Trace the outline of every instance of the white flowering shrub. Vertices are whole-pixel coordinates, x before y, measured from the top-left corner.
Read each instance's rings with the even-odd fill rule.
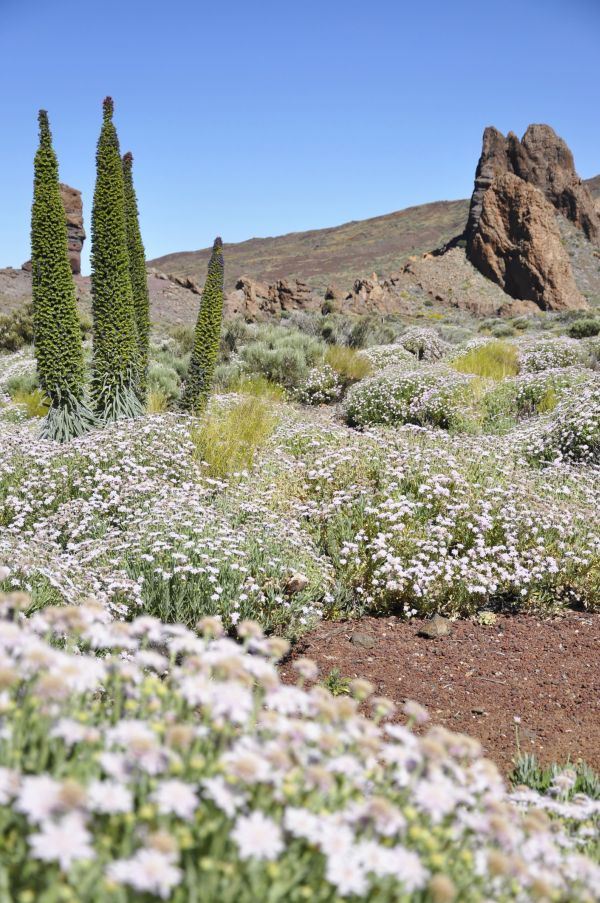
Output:
[[[519,360],[521,372],[537,372],[550,369],[569,367],[575,365],[585,365],[589,358],[589,351],[581,342],[567,337],[542,338],[523,342],[520,346]]]
[[[409,329],[399,337],[398,342],[403,348],[415,356],[418,360],[428,362],[434,362],[439,360],[446,356],[450,350],[452,346],[443,340],[435,330],[427,328],[414,327]]]
[[[336,401],[341,397],[343,386],[339,376],[333,368],[327,364],[322,365],[311,369],[303,383],[295,391],[295,396],[301,403],[310,405],[327,404]]]
[[[334,563],[336,578],[335,608],[352,614],[398,612],[408,617],[442,611],[453,616],[479,611],[484,602],[500,608],[551,611],[571,603],[594,609],[600,602],[600,533],[596,511],[600,510],[599,468],[566,465],[543,471],[529,468],[525,460],[515,455],[512,437],[455,437],[414,428],[358,434],[353,440],[331,431],[302,437],[303,478],[298,487],[297,510]],[[519,443],[531,447],[532,429],[519,434]],[[294,483],[290,474],[287,481],[290,493]]]
[[[374,376],[363,380],[347,393],[344,405],[346,419],[352,426],[365,426],[371,424],[382,424],[395,425],[408,423],[446,428],[460,428],[466,423],[468,392],[471,377],[446,368],[425,367],[409,370],[398,369],[389,368]]]
[[[222,636],[218,619],[204,620],[199,635],[179,625],[169,626],[147,616],[126,624],[111,621],[103,605],[51,608],[27,620],[1,621],[2,689],[0,716],[0,884],[4,900],[115,903],[158,900],[233,903],[358,899],[390,903],[401,900],[529,900],[541,897],[567,903],[592,900],[600,883],[600,868],[584,855],[586,831],[599,812],[600,804],[584,797],[568,803],[568,815],[559,820],[543,812],[546,799],[533,792],[511,794],[477,742],[435,726],[422,736],[412,732],[411,724],[427,720],[421,706],[406,704],[407,726],[385,723],[394,705],[384,698],[370,700],[371,718],[358,713],[358,703],[373,691],[365,680],[352,683],[353,697],[333,697],[325,688],[282,685],[274,663],[286,649],[281,639],[265,639],[255,624],[239,625],[245,648]],[[27,602],[10,595],[1,601],[5,616]],[[315,677],[311,663],[300,662],[301,681]]]
[[[550,412],[555,408],[559,401],[585,385],[598,384],[598,376],[582,367],[567,367],[520,374],[519,376],[499,382],[484,394],[483,404],[489,425],[506,420],[510,427],[515,421]]]
[[[219,612],[229,628],[250,615],[268,627],[294,635],[308,628],[319,617],[330,579],[328,563],[320,555],[309,537],[292,522],[282,531],[281,522],[269,505],[268,493],[256,496],[252,480],[227,489],[226,483],[208,477],[190,438],[191,418],[168,414],[112,426],[63,446],[38,440],[21,426],[0,430],[0,563],[11,567],[11,586],[31,588],[37,605],[39,598],[78,602],[93,594],[121,618],[144,609],[166,620],[193,624],[200,616]],[[306,590],[289,597],[284,588],[291,572],[301,571],[309,580]]]
[[[389,344],[372,346],[363,350],[361,354],[365,356],[371,364],[374,370],[380,371],[389,367],[393,366],[398,369],[402,368],[413,369],[415,364],[414,355],[398,343]]]
[[[527,454],[533,460],[556,463],[567,462],[579,462],[596,465],[600,465],[600,380],[596,379],[580,387],[576,393],[567,397],[558,404],[549,422],[527,442]]]

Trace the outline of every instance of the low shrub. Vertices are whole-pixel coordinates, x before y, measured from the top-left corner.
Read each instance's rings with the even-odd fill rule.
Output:
[[[238,356],[232,356],[229,360],[218,363],[215,368],[213,380],[213,385],[216,391],[233,391],[242,379],[251,379],[256,378],[251,376],[244,376],[244,367]],[[267,379],[259,376],[258,378]]]
[[[354,383],[369,375],[372,371],[372,366],[368,357],[363,353],[359,353],[355,350],[349,347],[333,345],[327,348],[325,355],[325,362],[338,376],[341,382],[345,387]]]
[[[558,403],[547,425],[526,440],[526,453],[529,459],[541,462],[552,463],[568,462],[573,463],[600,464],[600,380],[595,380],[580,387],[577,393],[568,396]]]
[[[518,353],[515,346],[501,341],[488,341],[471,348],[451,362],[451,366],[459,372],[496,380],[501,380],[507,377],[516,375],[519,371]]]
[[[190,354],[194,345],[194,337],[195,331],[193,326],[189,325],[175,325],[169,330],[170,334],[176,343],[181,355]]]
[[[434,362],[443,358],[448,352],[451,346],[441,338],[437,332],[432,329],[414,327],[407,330],[397,341],[401,345],[418,359],[427,362]]]
[[[555,798],[559,806],[572,800],[578,794],[585,794],[589,799],[600,800],[600,775],[595,770],[585,763],[580,761],[565,765],[542,765],[533,754],[520,754],[516,759],[514,769],[510,777],[512,784],[516,787],[528,787],[542,794],[549,794]]]
[[[151,361],[148,368],[147,383],[149,392],[162,396],[171,404],[177,400],[180,394],[181,380],[179,375],[175,369],[167,364],[155,361]]]
[[[581,343],[574,339],[565,337],[542,338],[522,345],[519,349],[519,364],[522,372],[538,372],[543,370],[569,367],[575,365],[583,365],[588,362],[589,354],[585,346]]]
[[[577,367],[544,370],[537,372],[521,374],[514,378],[502,381],[484,393],[482,400],[485,426],[497,430],[502,431],[513,426],[520,420],[553,411],[560,400],[575,389],[589,383],[594,377],[587,371]]]
[[[372,346],[366,349],[361,353],[369,362],[373,371],[378,371],[383,370],[389,367],[413,369],[415,364],[414,356],[401,345],[397,343],[378,345]]]
[[[0,314],[0,351],[14,352],[33,342],[34,335],[33,324],[33,303],[29,303],[9,314]]]
[[[239,358],[244,370],[248,374],[260,374],[270,381],[291,389],[300,385],[310,369],[322,358],[326,346],[318,340],[292,329],[271,326],[262,328],[253,342],[245,345],[240,349]]]
[[[310,370],[306,378],[295,391],[294,396],[299,402],[309,405],[328,404],[337,400],[341,397],[344,387],[339,375],[329,364],[323,364]]]
[[[198,426],[192,430],[191,437],[196,447],[198,458],[206,464],[211,477],[220,479],[240,473],[251,468],[256,454],[272,433],[277,423],[277,416],[271,405],[266,402],[264,398],[250,395],[232,405],[224,407],[214,407]]]
[[[227,359],[230,355],[238,352],[241,346],[249,341],[253,335],[253,328],[242,319],[235,318],[224,322],[221,337],[221,355]]]
[[[38,375],[33,362],[24,362],[23,369],[19,368],[14,374],[9,376],[3,380],[4,389],[13,399],[17,394],[25,395],[34,392],[39,386]]]
[[[375,424],[397,425],[405,423],[449,429],[462,429],[466,427],[467,415],[466,409],[469,402],[468,387],[471,381],[469,377],[444,368],[422,368],[418,370],[399,370],[389,368],[374,376],[367,378],[349,390],[344,406],[346,419],[350,425],[359,427]]]
[[[584,318],[577,321],[570,326],[567,332],[570,337],[576,339],[580,339],[590,337],[594,337],[600,334],[600,319]]]
[[[244,647],[222,637],[218,619],[204,619],[198,633],[143,617],[128,625],[108,623],[101,605],[51,609],[27,621],[2,623],[0,638],[4,668],[4,734],[0,750],[0,811],[3,827],[2,891],[10,900],[76,900],[80,903],[111,903],[156,898],[178,903],[196,900],[242,903],[313,900],[330,903],[347,898],[393,903],[400,900],[446,901],[548,896],[571,903],[594,899],[600,870],[580,853],[579,830],[594,810],[589,799],[574,801],[563,823],[539,816],[545,799],[530,789],[527,796],[510,794],[494,765],[483,758],[480,743],[437,726],[417,735],[411,728],[428,720],[427,712],[412,702],[405,705],[406,726],[386,723],[394,703],[374,696],[367,682],[352,682],[350,695],[333,696],[325,687],[283,686],[275,664],[287,647],[280,639],[267,640],[254,623],[239,624]],[[315,669],[305,661],[300,679],[314,679]],[[371,715],[358,713],[361,700]],[[4,607],[19,604],[9,596]]]
[[[513,336],[516,334],[516,330],[510,324],[503,322],[499,322],[492,325],[491,330],[491,334],[496,338],[508,338]]]

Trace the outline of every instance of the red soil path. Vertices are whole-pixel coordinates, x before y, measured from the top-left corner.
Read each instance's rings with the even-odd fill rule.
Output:
[[[319,663],[321,681],[336,667],[344,678],[365,677],[375,685],[376,693],[391,698],[400,707],[407,698],[427,706],[432,721],[479,738],[486,752],[506,772],[510,772],[516,751],[515,718],[521,718],[518,727],[521,751],[533,753],[543,763],[583,760],[600,771],[600,614],[569,612],[559,618],[544,620],[529,615],[499,616],[492,627],[466,620],[454,623],[450,635],[431,640],[418,635],[424,621],[404,622],[396,618],[363,618],[359,621],[324,622],[299,642],[283,668],[284,678],[295,681],[296,675],[291,666],[295,657],[306,656]],[[371,648],[360,647],[349,639],[357,632],[374,640]]]

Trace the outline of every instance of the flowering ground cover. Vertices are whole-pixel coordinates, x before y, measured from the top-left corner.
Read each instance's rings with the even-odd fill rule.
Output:
[[[60,446],[39,438],[39,402],[30,350],[0,357],[0,593],[5,592],[0,677],[0,816],[9,842],[0,858],[0,888],[10,901],[279,900],[593,900],[598,871],[581,853],[598,853],[590,838],[598,806],[557,782],[553,798],[571,807],[554,809],[538,796],[513,796],[474,742],[436,726],[426,738],[384,718],[392,713],[389,701],[374,702],[372,719],[356,712],[368,685],[354,685],[355,702],[312,686],[313,668],[300,662],[302,687],[280,685],[274,662],[284,649],[282,637],[296,641],[325,619],[392,615],[407,621],[437,613],[458,618],[504,613],[546,616],[573,608],[592,613],[600,604],[600,386],[593,341],[544,336],[508,339],[510,367],[496,379],[485,375],[486,340],[454,347],[432,330],[405,330],[387,347],[329,353],[322,341],[278,327],[251,337],[249,327],[228,327],[228,357],[220,362],[223,385],[200,420],[168,409],[186,367],[174,358],[172,339],[157,344],[163,382],[172,386],[146,417],[120,422]],[[243,420],[248,437],[242,450],[233,432]],[[409,708],[402,720],[422,717],[420,708]]]
[[[493,764],[482,758],[478,742],[439,727],[417,737],[410,725],[425,720],[426,711],[416,704],[406,705],[407,726],[386,724],[393,707],[389,700],[373,697],[369,719],[358,713],[358,703],[372,696],[372,686],[360,679],[352,684],[352,697],[335,697],[322,687],[301,688],[314,675],[310,662],[298,660],[299,686],[282,686],[274,663],[286,649],[280,638],[266,639],[256,624],[246,623],[239,630],[244,646],[220,635],[220,622],[205,618],[197,633],[144,615],[129,624],[114,622],[103,605],[49,608],[20,623],[17,614],[27,598],[4,596],[0,640],[3,658],[0,757],[0,813],[3,840],[0,881],[6,900],[114,901],[152,899],[180,901],[373,900],[593,900],[600,880],[600,868],[584,855],[600,806],[586,797],[559,804],[572,785],[557,780],[559,823],[534,791],[509,793]]]

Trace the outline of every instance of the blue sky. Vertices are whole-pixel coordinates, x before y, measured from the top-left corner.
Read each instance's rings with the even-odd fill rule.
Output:
[[[399,0],[301,0],[230,0],[225,4],[195,0],[0,0],[0,115],[3,126],[0,174],[0,266],[19,266],[29,255],[29,217],[37,109],[48,108],[63,180],[82,190],[88,234],[94,181],[94,157],[104,95],[113,95],[122,150],[132,150],[147,257],[207,246],[217,233],[230,241],[339,224],[438,199],[469,195],[483,128],[489,124],[522,134],[529,122],[549,122],[570,144],[582,177],[600,173],[600,79],[597,67],[600,15],[599,0],[430,0],[426,4]]]

